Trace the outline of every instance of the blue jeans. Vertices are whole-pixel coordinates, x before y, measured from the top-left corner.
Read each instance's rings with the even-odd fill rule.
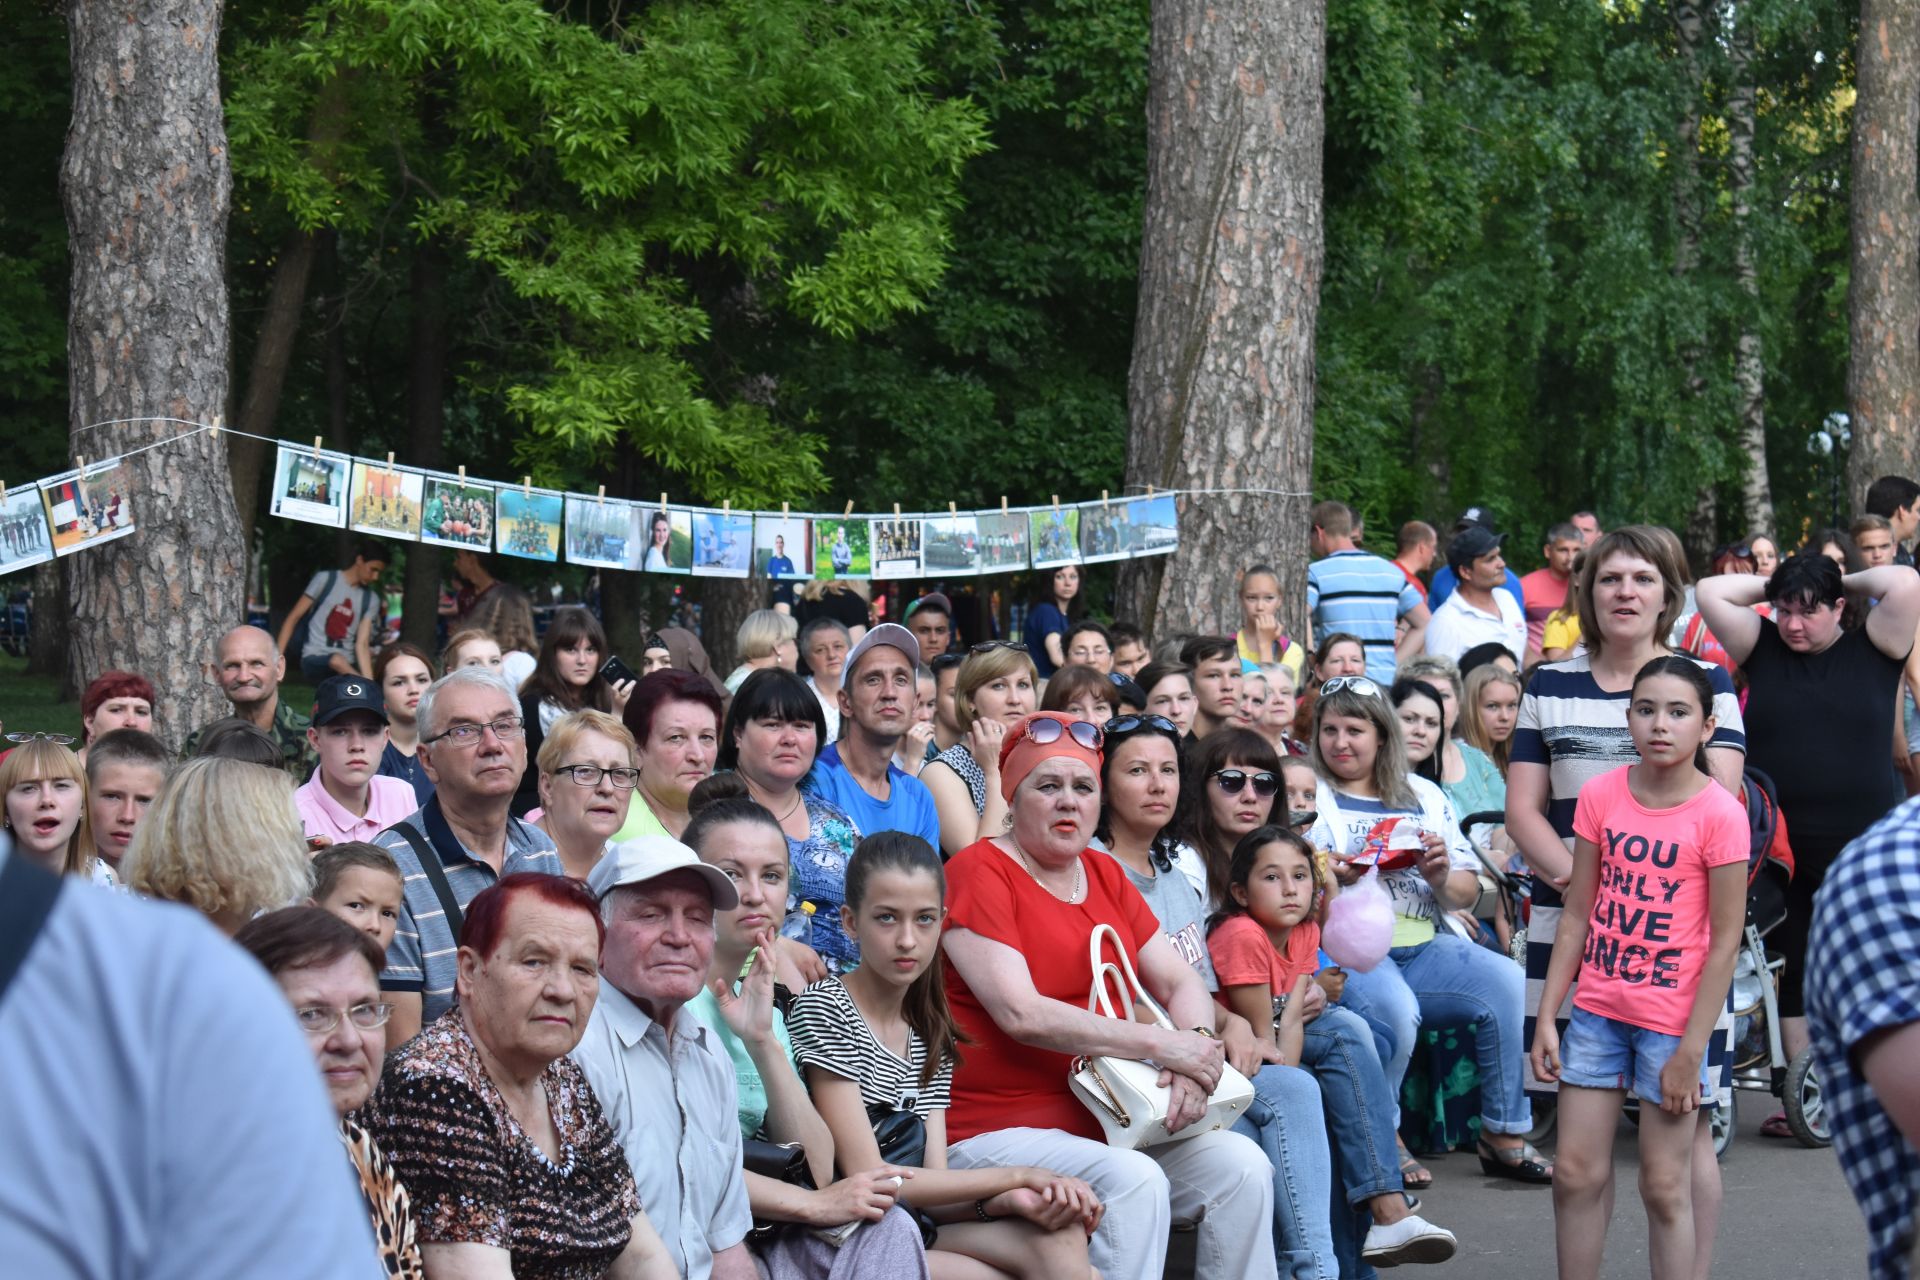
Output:
[[[1339,1006],[1359,1015],[1374,1033],[1376,1049],[1384,1072],[1391,1108],[1391,1124],[1397,1131],[1400,1121],[1399,1099],[1421,1023],[1421,1005],[1391,960],[1384,960],[1369,972],[1349,971]]]
[[[1498,1134],[1524,1134],[1532,1128],[1531,1110],[1525,1091],[1527,1048],[1523,1035],[1525,992],[1525,972],[1509,958],[1444,933],[1429,942],[1393,950],[1369,977],[1382,986],[1396,976],[1417,1002],[1419,1020],[1444,1025],[1475,1024],[1483,1131]]]
[[[1320,1087],[1310,1073],[1291,1066],[1269,1064],[1252,1077],[1256,1097],[1233,1129],[1258,1142],[1274,1169],[1274,1245],[1280,1280],[1338,1280],[1345,1274],[1337,1264],[1326,1207],[1333,1184],[1328,1138],[1324,1122]]]
[[[1372,1219],[1367,1201],[1377,1195],[1402,1192],[1404,1183],[1399,1171],[1394,1131],[1394,1108],[1371,1028],[1358,1014],[1334,1005],[1304,1027],[1303,1062],[1319,1082],[1325,1100],[1327,1127],[1344,1194],[1332,1197],[1330,1213],[1332,1234],[1341,1276],[1366,1280],[1374,1273],[1359,1255]]]

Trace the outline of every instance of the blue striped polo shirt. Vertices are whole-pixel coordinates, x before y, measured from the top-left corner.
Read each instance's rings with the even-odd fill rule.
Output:
[[[1420,592],[1393,562],[1356,548],[1336,552],[1309,565],[1307,602],[1316,641],[1331,633],[1345,632],[1359,637],[1364,644],[1368,677],[1383,684],[1392,682],[1396,668],[1394,644],[1397,619],[1425,603]]]

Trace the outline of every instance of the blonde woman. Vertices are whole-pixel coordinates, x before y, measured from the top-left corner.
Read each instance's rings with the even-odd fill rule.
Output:
[[[724,682],[729,694],[737,692],[741,683],[755,671],[775,667],[789,671],[796,670],[798,658],[797,636],[799,625],[793,616],[770,609],[752,611],[743,621],[736,634],[736,646],[741,662]]]
[[[442,653],[439,668],[442,673],[449,673],[464,666],[480,666],[497,673],[502,671],[503,656],[500,644],[490,633],[479,628],[465,628],[450,637]]]
[[[1475,668],[1467,675],[1459,722],[1462,736],[1467,743],[1485,753],[1494,763],[1504,778],[1507,769],[1523,686],[1520,676],[1495,663],[1489,663]]]
[[[975,646],[958,670],[954,689],[955,719],[962,733],[959,741],[940,753],[921,770],[920,780],[932,792],[940,820],[941,850],[950,857],[980,839],[1000,834],[1006,826],[1008,807],[999,787],[999,750],[1007,729],[1037,708],[1039,681],[1035,665],[1025,646],[1002,640]]]
[[[311,871],[303,829],[294,804],[292,783],[283,772],[229,759],[203,758],[187,762],[174,772],[140,824],[121,864],[127,885],[139,894],[194,907],[230,936],[258,913],[302,900],[311,890]]]
[[[567,874],[584,881],[616,833],[626,824],[640,776],[635,739],[620,718],[587,708],[562,717],[548,731],[536,759],[542,813],[534,823],[552,839]]]
[[[85,769],[76,754],[64,743],[49,735],[34,734],[0,760],[0,796],[5,800],[0,822],[7,829],[18,852],[51,871],[114,884],[111,870],[97,858],[89,825]]]

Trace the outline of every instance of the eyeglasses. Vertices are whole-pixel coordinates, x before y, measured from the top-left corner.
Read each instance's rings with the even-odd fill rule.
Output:
[[[389,1021],[394,1009],[392,1003],[380,1002],[360,1003],[346,1010],[330,1006],[307,1006],[296,1009],[296,1017],[303,1030],[310,1036],[324,1036],[334,1031],[344,1016],[354,1027],[364,1030],[372,1030],[382,1027]]]
[[[1024,653],[1028,652],[1028,647],[1023,643],[1004,640],[994,640],[973,644],[968,651],[973,654],[980,654],[1003,648],[1013,650]]]
[[[1366,676],[1337,676],[1329,679],[1322,684],[1320,691],[1323,696],[1349,690],[1361,696],[1376,697],[1382,696],[1379,685]]]
[[[1104,731],[1107,739],[1112,740],[1146,729],[1152,729],[1177,739],[1181,736],[1178,726],[1168,718],[1155,714],[1130,714],[1107,721]]]
[[[1070,735],[1076,743],[1090,751],[1100,751],[1105,737],[1100,728],[1086,721],[1064,722],[1049,718],[1039,718],[1027,722],[1023,730],[1024,736],[1038,745],[1047,745],[1057,741],[1064,735]]]
[[[37,732],[16,732],[5,734],[5,741],[16,744],[23,744],[35,741],[43,741],[62,746],[71,746],[77,739],[71,735]]]
[[[455,724],[442,732],[421,741],[430,744],[446,739],[456,747],[465,748],[477,745],[486,731],[491,730],[496,738],[503,742],[518,740],[524,736],[524,724],[517,716],[509,716],[485,724],[465,723]]]
[[[1278,776],[1272,772],[1262,771],[1250,774],[1242,770],[1229,768],[1215,771],[1211,776],[1212,781],[1227,795],[1238,795],[1250,781],[1255,795],[1262,798],[1272,797],[1278,791],[1280,783]]]
[[[555,775],[568,775],[576,785],[588,788],[597,787],[602,777],[610,778],[615,787],[621,789],[631,789],[636,786],[640,775],[640,769],[629,767],[604,768],[592,765],[581,764],[561,766],[554,770]]]

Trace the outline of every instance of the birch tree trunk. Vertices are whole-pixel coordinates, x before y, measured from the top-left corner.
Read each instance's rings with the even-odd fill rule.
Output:
[[[1725,9],[1726,48],[1731,76],[1726,108],[1729,131],[1735,278],[1742,309],[1735,354],[1734,376],[1738,407],[1737,441],[1744,468],[1741,489],[1743,527],[1739,536],[1774,531],[1774,510],[1769,479],[1765,424],[1765,384],[1762,342],[1758,324],[1761,306],[1752,222],[1752,207],[1756,183],[1755,155],[1756,99],[1752,65],[1753,41],[1751,16],[1743,5],[1731,2]]]
[[[1852,127],[1851,268],[1848,304],[1851,348],[1847,387],[1852,435],[1847,481],[1852,502],[1862,504],[1867,487],[1881,475],[1896,474],[1920,479],[1920,195],[1915,192],[1920,169],[1920,7],[1907,0],[1862,0]]]
[[[219,87],[220,0],[70,0],[68,13],[74,108],[60,175],[72,260],[68,347],[73,452],[93,460],[179,434],[178,426],[154,423],[87,429],[100,420],[165,416],[206,422],[223,412],[227,398],[229,323],[224,264],[231,180]],[[157,687],[156,731],[173,746],[226,703],[199,675],[219,632],[243,620],[245,557],[228,475],[225,440],[202,434],[129,458],[123,466],[136,532],[68,556],[72,680],[80,685],[109,667],[143,671]]]
[[[1675,233],[1673,275],[1682,282],[1690,280],[1699,268],[1702,240],[1702,181],[1699,140],[1705,81],[1703,53],[1707,37],[1705,20],[1695,0],[1671,0],[1668,11],[1675,30],[1677,55],[1684,89],[1684,103],[1676,129],[1673,211]],[[1702,318],[1689,319],[1680,350],[1684,370],[1682,388],[1692,428],[1711,443],[1718,437],[1712,421],[1701,421],[1700,406],[1708,387],[1700,368],[1707,342]],[[1697,486],[1694,507],[1688,518],[1684,540],[1695,567],[1704,568],[1711,549],[1717,540],[1718,496],[1711,480]]]
[[[1315,330],[1323,259],[1322,158],[1325,0],[1155,0],[1152,11],[1148,165],[1138,307],[1129,382],[1130,420],[1127,477],[1130,486],[1269,489],[1277,493],[1195,496],[1180,499],[1180,544],[1174,556],[1129,561],[1120,573],[1119,614],[1157,634],[1231,630],[1238,616],[1234,576],[1253,560],[1267,560],[1281,575],[1283,623],[1304,637],[1315,379]]]

